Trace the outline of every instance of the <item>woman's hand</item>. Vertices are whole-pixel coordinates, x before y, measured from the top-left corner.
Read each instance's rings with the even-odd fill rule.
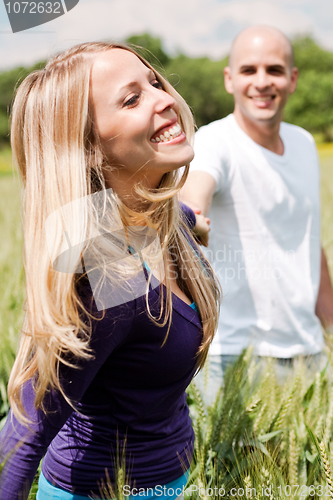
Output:
[[[196,238],[200,244],[206,247],[208,247],[210,227],[210,219],[201,214],[201,210],[199,208],[192,206],[192,209],[196,215],[196,223],[193,229],[193,232],[196,237]]]

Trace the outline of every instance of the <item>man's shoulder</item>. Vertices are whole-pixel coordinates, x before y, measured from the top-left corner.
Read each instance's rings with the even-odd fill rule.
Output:
[[[234,119],[233,114],[231,114],[221,119],[216,120],[200,127],[196,133],[196,136],[199,136],[203,134],[207,135],[208,134],[218,135],[222,132],[229,130],[229,128]]]
[[[194,149],[197,156],[200,153],[219,156],[219,158],[224,158],[229,156],[229,152],[230,146],[233,141],[232,133],[234,118],[233,113],[223,118],[212,122],[199,128],[195,135]]]
[[[226,117],[215,121],[201,127],[197,132],[195,136],[194,146],[195,156],[191,164],[191,171],[204,171],[210,174],[214,177],[217,186],[223,185],[226,170],[229,168],[230,158],[230,137],[228,131],[230,130],[233,119],[233,114]]]
[[[306,130],[296,125],[285,122],[282,122],[280,128],[280,133],[282,136],[284,135],[293,139],[302,141],[303,142],[307,142],[313,144],[311,145],[315,145],[315,142],[313,136]]]

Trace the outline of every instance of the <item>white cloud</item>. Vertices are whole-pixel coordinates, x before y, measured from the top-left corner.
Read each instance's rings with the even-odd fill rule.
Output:
[[[266,24],[273,25],[284,31],[291,32],[295,32],[295,27],[297,31],[312,28],[312,21],[307,15],[296,9],[290,9],[283,6],[279,6],[277,2],[273,2],[262,0],[254,0],[250,2],[243,0],[236,0],[221,5],[219,13],[220,17],[227,18],[236,22],[249,25],[256,24]]]
[[[279,4],[284,4],[290,6],[295,6],[300,7],[308,5],[314,2],[311,1],[313,0],[277,0],[276,3]]]
[[[269,24],[278,27],[290,35],[296,32],[312,31],[313,23],[310,17],[296,8],[291,8],[266,0],[233,0],[221,3],[214,0],[168,0],[167,7],[157,4],[155,0],[147,0],[143,3],[136,0],[102,0],[91,2],[84,2],[81,6],[58,21],[61,26],[61,39],[80,38],[84,39],[101,38],[124,38],[133,33],[139,33],[147,31],[156,36],[160,36],[165,42],[169,49],[179,49],[192,56],[209,55],[216,58],[223,56],[230,45],[231,39],[240,29],[251,24]],[[231,22],[234,24],[235,33],[226,40],[216,39],[218,32],[223,34],[226,24]]]
[[[30,64],[34,61],[46,58],[52,53],[83,41],[103,39],[123,39],[131,34],[147,32],[161,37],[168,51],[182,51],[193,57],[207,55],[214,58],[223,57],[229,49],[233,37],[244,27],[255,24],[267,24],[277,27],[290,36],[300,33],[313,33],[322,44],[333,48],[333,44],[330,26],[333,24],[333,3],[329,0],[171,0],[165,3],[154,0],[81,0],[75,8],[65,15],[36,29],[16,34],[0,32],[0,67],[14,66],[20,63]],[[11,31],[3,3],[0,3],[0,30]]]

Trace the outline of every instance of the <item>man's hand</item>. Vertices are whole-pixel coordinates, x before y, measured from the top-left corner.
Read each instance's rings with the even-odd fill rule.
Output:
[[[193,207],[190,207],[194,212],[196,216],[196,223],[193,229],[193,232],[196,238],[200,244],[206,247],[208,246],[209,239],[210,223],[210,219],[201,214],[201,210],[197,207],[191,206]]]
[[[198,171],[190,172],[190,173],[185,185],[180,192],[180,200],[191,208],[196,215],[196,224],[193,230],[193,232],[199,243],[206,247],[208,246],[210,226],[210,219],[206,216],[209,210],[216,184],[215,180],[209,173]]]

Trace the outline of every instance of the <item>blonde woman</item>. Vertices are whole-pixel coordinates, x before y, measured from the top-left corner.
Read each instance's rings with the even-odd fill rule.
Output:
[[[0,437],[0,457],[5,463],[0,480],[0,499],[5,500],[26,499],[40,460],[44,455],[37,499],[77,500],[100,495],[101,484],[115,485],[117,470],[121,469],[126,488],[122,493],[133,496],[144,488],[148,497],[161,497],[161,487],[170,500],[178,496],[186,481],[194,440],[186,399],[185,390],[197,369],[202,366],[214,334],[218,313],[219,290],[209,266],[191,238],[183,221],[176,196],[185,181],[193,154],[191,140],[194,127],[190,111],[181,97],[143,58],[125,46],[105,43],[86,43],[52,58],[44,69],[30,74],[18,89],[12,111],[12,149],[24,185],[24,259],[26,275],[26,314],[18,353],[8,387],[12,410]],[[176,169],[186,166],[180,179]]]

